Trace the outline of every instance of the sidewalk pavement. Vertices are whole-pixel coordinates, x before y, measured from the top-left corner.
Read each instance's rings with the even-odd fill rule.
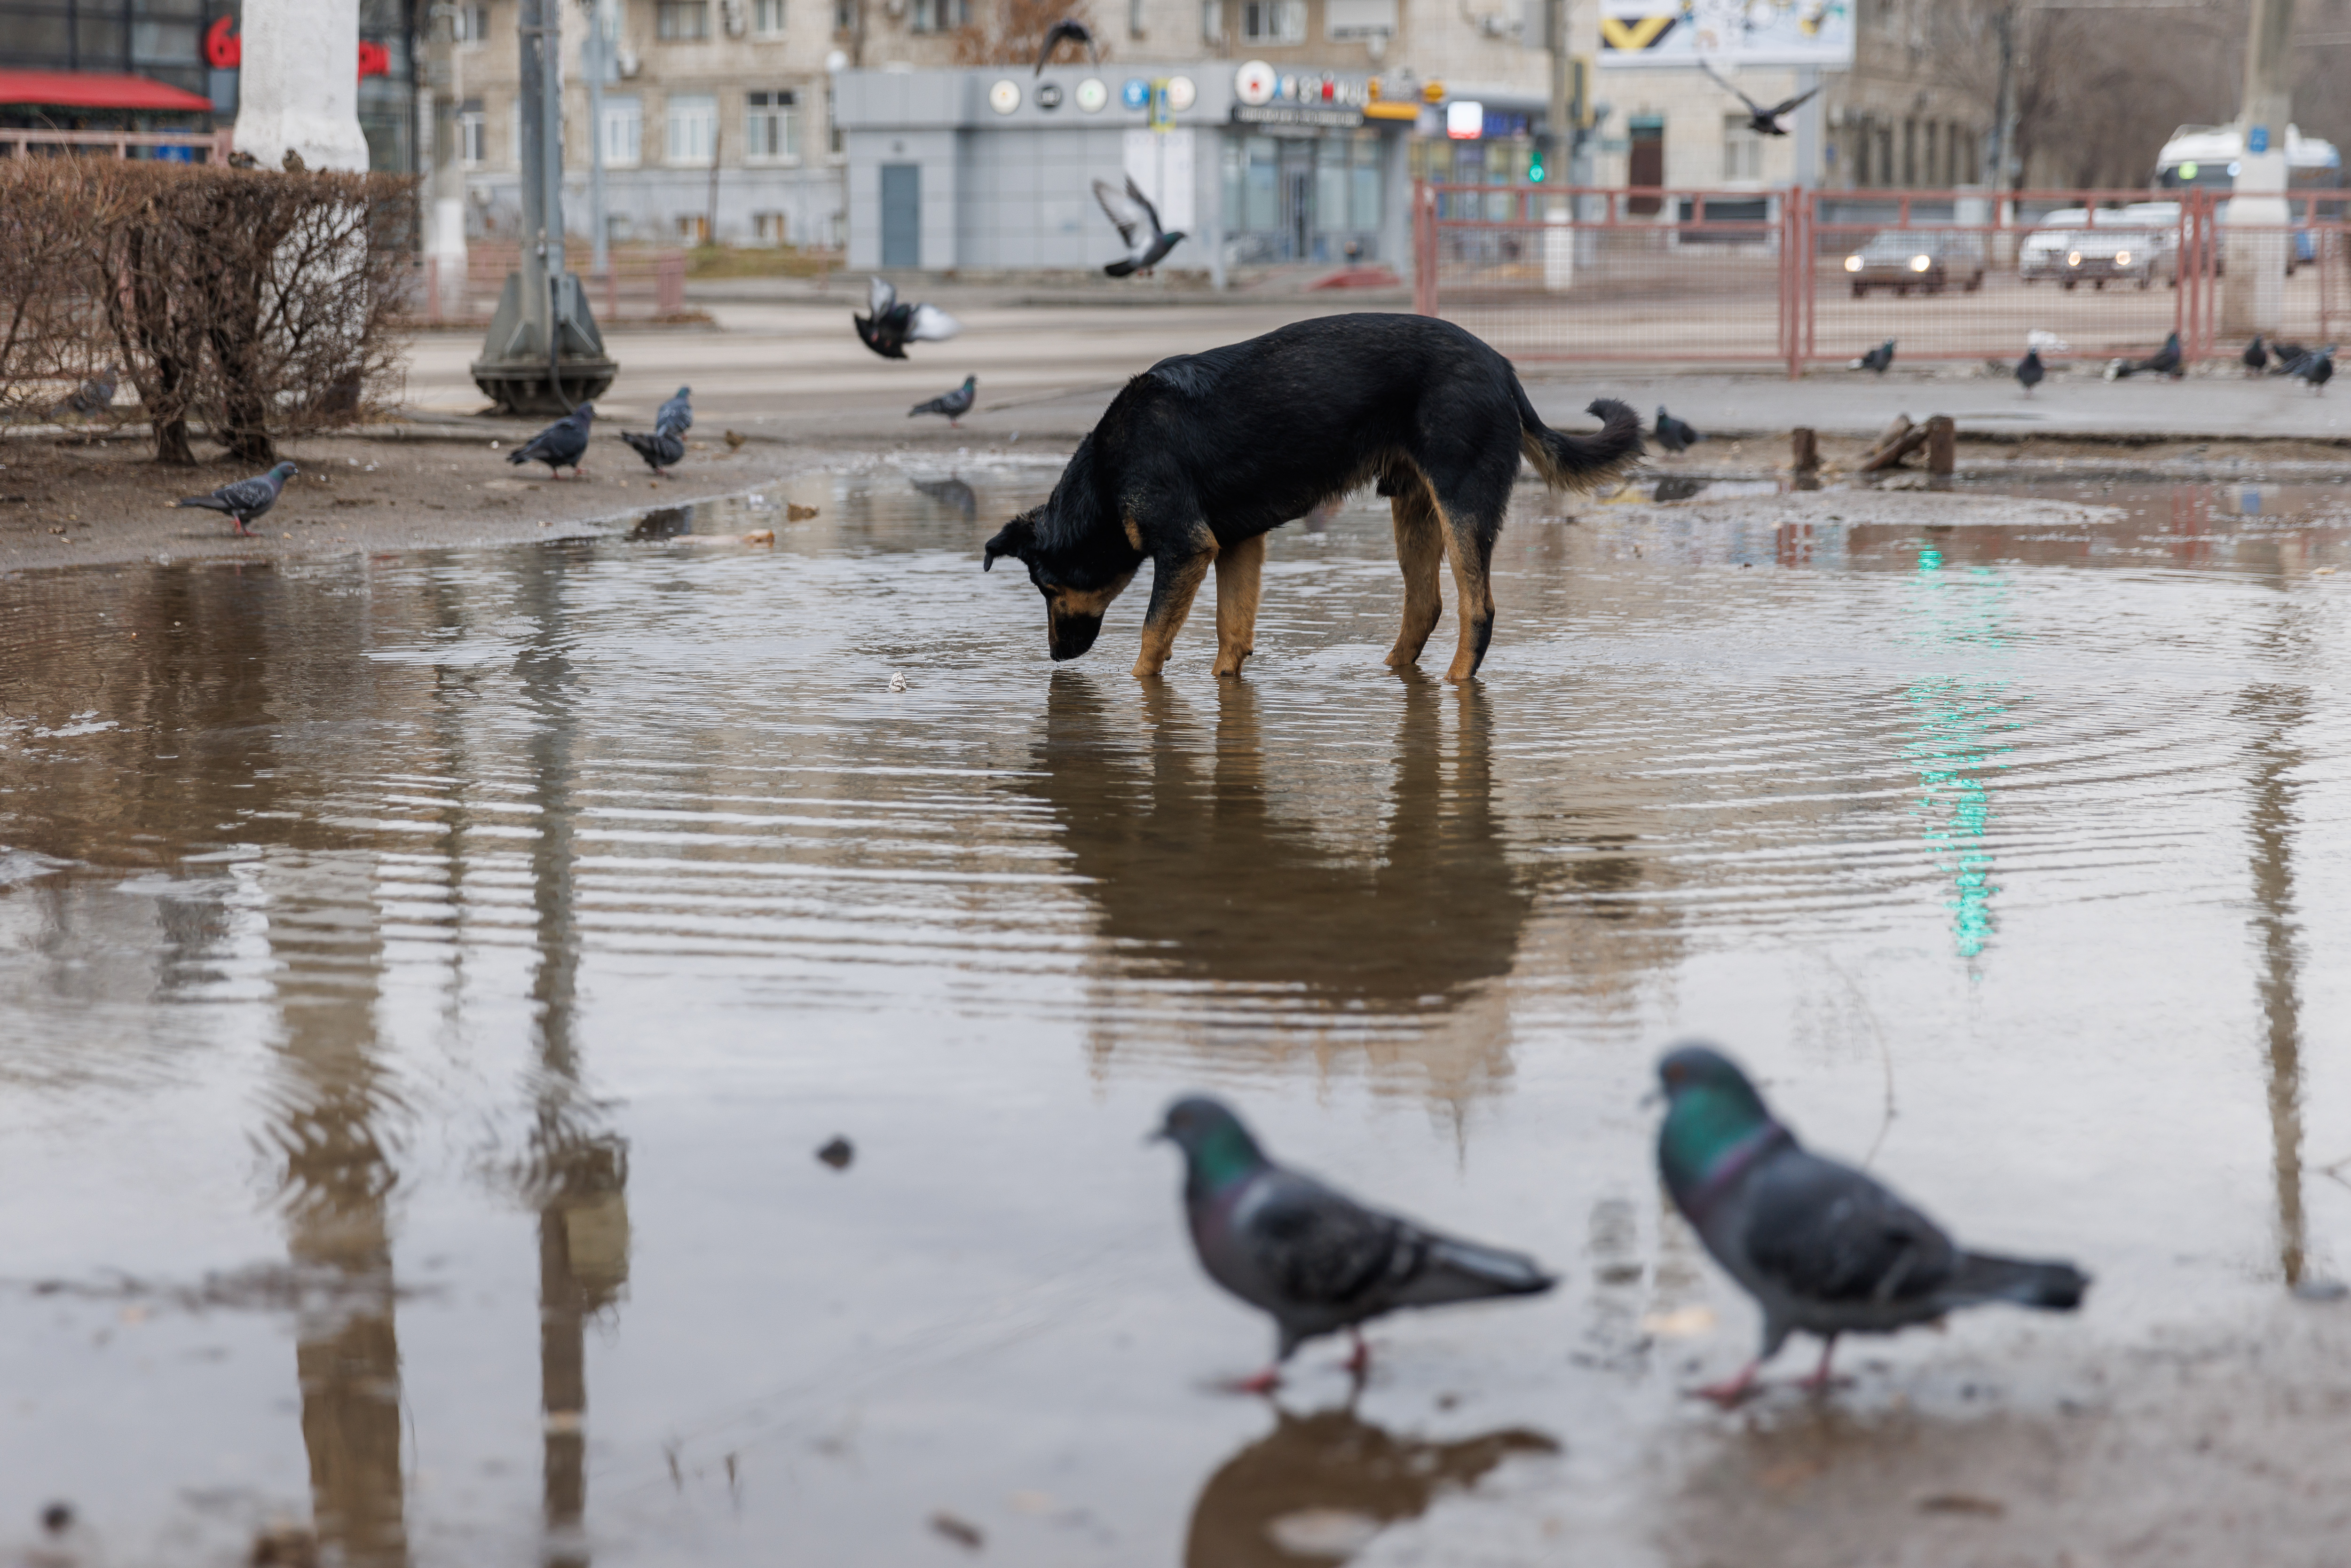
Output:
[[[837,279],[830,293],[741,304],[708,301],[716,329],[610,330],[605,339],[622,372],[597,410],[606,429],[642,424],[681,383],[693,386],[699,438],[734,429],[749,439],[841,446],[1069,444],[1089,430],[1125,381],[1163,358],[1241,340],[1300,319],[1358,308],[1364,302],[1337,294],[1230,304],[1169,303],[1155,309],[1097,304],[1023,305],[967,295],[953,300],[966,330],[949,342],[913,344],[904,362],[876,358],[854,338],[850,319],[863,298]],[[2296,439],[2351,443],[2351,386],[2323,395],[2284,378],[2244,379],[2233,366],[2213,366],[2178,382],[2139,377],[2106,383],[2091,365],[2064,368],[2028,400],[2008,377],[1969,365],[1898,366],[1886,376],[1830,369],[1791,382],[1782,371],[1683,371],[1635,365],[1533,363],[1520,368],[1533,403],[1548,421],[1565,430],[1589,426],[1581,411],[1596,395],[1624,398],[1651,421],[1659,403],[1711,435],[1774,439],[1800,423],[1835,436],[1874,435],[1896,415],[1952,414],[1964,440],[1988,435],[2124,441]],[[519,423],[475,419],[485,403],[465,371],[481,344],[472,332],[423,332],[413,341],[407,405],[424,420],[493,435]],[[979,378],[977,405],[955,431],[935,418],[909,419],[907,409],[956,385],[968,373]]]

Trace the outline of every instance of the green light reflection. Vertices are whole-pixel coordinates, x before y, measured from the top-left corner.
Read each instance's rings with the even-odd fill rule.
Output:
[[[1984,950],[1994,932],[1992,859],[1988,838],[1996,813],[1988,776],[2014,748],[1994,737],[2022,726],[2011,716],[2007,679],[1971,674],[1951,674],[1916,679],[1904,692],[1917,720],[1901,753],[1917,775],[1922,789],[1913,813],[1925,819],[1924,840],[1936,863],[1949,880],[1952,928],[1958,956],[1972,960]],[[1991,568],[1970,568],[1965,574],[1947,573],[1941,550],[1922,547],[1910,600],[1917,642],[1942,650],[2001,648],[2008,585]]]

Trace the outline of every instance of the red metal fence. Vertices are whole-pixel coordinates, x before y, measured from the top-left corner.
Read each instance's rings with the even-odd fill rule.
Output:
[[[684,314],[686,258],[683,250],[614,248],[610,253],[610,267],[603,273],[582,272],[581,280],[598,324],[666,319]],[[518,267],[520,248],[517,242],[470,242],[463,277],[445,274],[439,256],[427,255],[417,259],[410,319],[432,325],[479,326],[487,322],[496,308],[507,277]]]
[[[2176,329],[2190,360],[2222,350],[2222,285],[2231,262],[2276,277],[2277,294],[2262,312],[2285,339],[2332,342],[2351,304],[2351,233],[2341,195],[2294,196],[2283,226],[2231,224],[2227,201],[2209,192],[2046,191],[2017,193],[2005,203],[1976,191],[1725,191],[1421,184],[1415,193],[1416,308],[1462,323],[1514,358],[1784,366],[1792,376],[1809,365],[1846,362],[1891,337],[1903,361],[2019,358],[2032,334],[2045,334],[2044,360],[2146,356]]]

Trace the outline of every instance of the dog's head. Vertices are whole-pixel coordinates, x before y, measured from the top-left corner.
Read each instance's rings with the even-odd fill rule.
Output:
[[[985,545],[984,570],[990,570],[998,558],[1009,555],[1022,560],[1033,584],[1044,597],[1048,610],[1049,652],[1056,663],[1072,659],[1087,652],[1098,637],[1105,611],[1134,577],[1139,561],[1123,564],[1093,560],[1092,552],[1069,552],[1039,543],[1036,511],[1015,517]]]

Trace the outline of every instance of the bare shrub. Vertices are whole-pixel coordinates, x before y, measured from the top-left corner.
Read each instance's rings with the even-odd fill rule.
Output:
[[[275,172],[93,158],[51,158],[0,162],[0,224],[24,223],[57,263],[43,271],[0,262],[0,309],[42,325],[34,343],[0,361],[0,406],[34,407],[39,395],[24,390],[74,374],[73,366],[118,361],[139,393],[162,462],[193,463],[189,430],[199,424],[243,461],[274,462],[276,440],[350,423],[376,412],[398,386],[398,318],[404,307],[413,182],[380,175]]]
[[[1048,31],[1059,20],[1072,19],[1087,26],[1099,42],[1102,37],[1087,0],[987,0],[955,37],[955,59],[962,65],[1034,65]],[[1063,44],[1056,57],[1067,64],[1086,57],[1079,46]],[[1106,59],[1111,52],[1104,47],[1101,52]]]

